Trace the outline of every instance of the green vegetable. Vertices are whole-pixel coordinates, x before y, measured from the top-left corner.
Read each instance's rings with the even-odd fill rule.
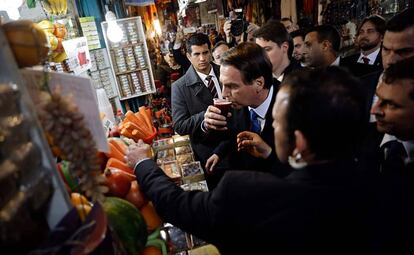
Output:
[[[137,208],[133,205],[127,201],[119,198],[113,197],[107,197],[104,202],[103,205],[104,210],[107,214],[111,230],[114,231],[120,240],[128,254],[133,255],[137,255],[141,254],[144,248],[147,241],[147,227],[143,217]]]

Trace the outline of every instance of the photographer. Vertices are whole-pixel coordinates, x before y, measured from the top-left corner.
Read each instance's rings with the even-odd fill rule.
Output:
[[[235,11],[231,11],[229,16],[224,24],[223,28],[226,36],[226,41],[229,46],[234,46],[242,42],[254,42],[253,33],[260,28],[256,25],[245,20],[242,9],[236,9]]]

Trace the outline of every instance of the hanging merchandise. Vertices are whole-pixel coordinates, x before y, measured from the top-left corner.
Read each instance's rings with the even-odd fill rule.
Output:
[[[66,15],[68,8],[67,4],[67,0],[41,0],[43,8],[48,15],[60,16],[65,15]]]
[[[102,23],[108,53],[110,56],[110,60],[114,74],[115,73],[118,92],[121,100],[149,94],[155,92],[154,80],[149,58],[147,46],[140,16],[139,17],[135,17],[105,22]],[[113,28],[112,37],[115,32],[119,35],[114,38],[111,37],[109,31]]]
[[[290,18],[295,25],[297,22],[297,16],[296,5],[296,1],[286,0],[281,0],[281,18]]]
[[[354,19],[361,20],[368,15],[367,11],[367,2],[359,0],[339,0],[337,1],[333,1],[329,3],[323,11],[321,15],[323,16],[323,24],[329,24],[337,26],[344,25],[349,21]]]

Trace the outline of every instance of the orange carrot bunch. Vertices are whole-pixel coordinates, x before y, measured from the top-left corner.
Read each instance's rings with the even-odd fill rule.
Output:
[[[143,106],[139,108],[139,112],[135,113],[131,111],[126,112],[124,121],[119,125],[121,135],[122,135],[135,140],[136,141],[150,137],[154,134],[154,128],[152,120],[151,111],[150,109],[147,109]]]

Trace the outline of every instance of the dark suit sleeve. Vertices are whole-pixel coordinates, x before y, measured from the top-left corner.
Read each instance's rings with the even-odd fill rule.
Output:
[[[213,192],[189,191],[184,191],[169,179],[159,167],[151,160],[142,161],[136,168],[135,173],[138,182],[142,190],[149,198],[153,203],[157,212],[163,220],[170,223],[207,241],[214,242],[218,237],[221,230],[216,228],[223,226],[222,220],[226,217],[220,214],[225,213],[226,200],[225,193],[226,195],[225,185]]]
[[[186,72],[191,65],[190,61],[188,59],[185,55],[182,55],[181,48],[179,49],[172,49],[173,56],[176,62],[183,67],[184,73]]]
[[[187,95],[184,95],[183,91],[181,86],[186,84],[173,83],[172,88],[172,109],[173,127],[176,132],[181,135],[185,135],[189,134],[193,136],[196,133],[198,128],[200,128],[201,123],[204,118],[205,111],[202,111],[196,114],[191,115],[188,108],[192,106],[187,105],[187,103],[185,99]]]

